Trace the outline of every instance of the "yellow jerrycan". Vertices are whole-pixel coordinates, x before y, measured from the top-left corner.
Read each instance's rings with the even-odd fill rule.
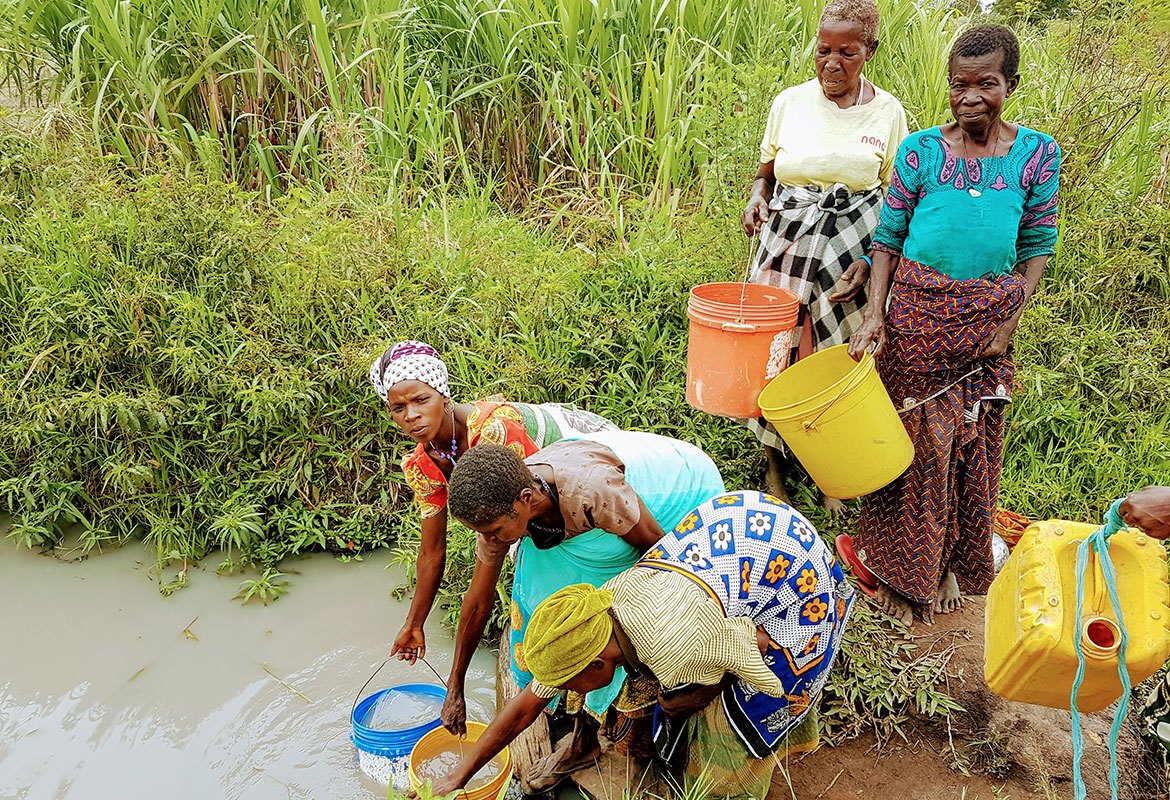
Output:
[[[1078,665],[1074,641],[1079,638],[1087,666],[1077,702],[1079,712],[1094,712],[1105,708],[1122,697],[1118,665],[1121,633],[1097,554],[1091,549],[1085,576],[1082,624],[1077,631],[1076,612],[1077,578],[1077,546],[1101,526],[1055,520],[1034,523],[1028,527],[988,592],[985,619],[985,678],[991,690],[1005,699],[1069,710],[1071,691]],[[1123,528],[1108,538],[1108,552],[1114,568],[1123,621],[1128,635],[1126,667],[1133,686],[1154,674],[1170,656],[1170,587],[1166,552],[1161,543],[1134,529]]]

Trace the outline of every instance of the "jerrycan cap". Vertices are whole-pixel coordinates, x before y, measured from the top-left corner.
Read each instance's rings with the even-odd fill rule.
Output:
[[[1120,647],[1121,632],[1118,626],[1113,620],[1100,616],[1088,618],[1084,623],[1082,630],[1082,649],[1087,657],[1104,658],[1110,658],[1116,655]]]

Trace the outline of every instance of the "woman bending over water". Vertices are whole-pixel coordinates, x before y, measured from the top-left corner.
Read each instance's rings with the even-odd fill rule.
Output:
[[[523,458],[564,436],[617,429],[610,421],[572,406],[548,404],[536,405],[489,400],[460,404],[454,402],[450,391],[448,369],[434,348],[420,341],[403,341],[390,346],[370,367],[370,382],[397,425],[418,445],[401,463],[407,484],[412,489],[421,519],[421,543],[417,564],[417,584],[407,617],[393,644],[390,655],[412,662],[426,655],[424,623],[432,607],[444,571],[446,550],[448,480],[459,458],[481,443],[506,446]]]

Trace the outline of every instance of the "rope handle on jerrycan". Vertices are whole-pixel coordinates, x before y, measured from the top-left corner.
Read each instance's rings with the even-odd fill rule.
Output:
[[[1075,800],[1086,800],[1087,792],[1081,770],[1083,751],[1083,735],[1077,704],[1077,698],[1086,672],[1086,662],[1081,642],[1082,635],[1085,580],[1090,550],[1096,551],[1119,630],[1118,670],[1123,692],[1112,722],[1108,741],[1109,761],[1109,780],[1112,800],[1118,800],[1119,782],[1118,778],[1117,745],[1122,723],[1128,710],[1131,686],[1126,665],[1126,657],[1129,639],[1117,590],[1115,570],[1108,552],[1109,537],[1126,527],[1120,515],[1121,498],[1113,502],[1104,516],[1104,524],[1078,545],[1076,560],[1076,633],[1073,638],[1078,665],[1072,687],[1070,700],[1073,753],[1073,779]]]

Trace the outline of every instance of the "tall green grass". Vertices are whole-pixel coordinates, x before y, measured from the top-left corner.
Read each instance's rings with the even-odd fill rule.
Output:
[[[143,170],[163,156],[220,167],[244,187],[278,191],[295,182],[332,183],[339,162],[392,177],[402,186],[493,185],[517,202],[550,185],[603,194],[624,188],[669,204],[701,182],[712,159],[718,159],[724,136],[703,112],[740,105],[742,93],[769,92],[807,77],[819,5],[811,0],[692,2],[681,0],[347,0],[326,6],[319,0],[148,0],[0,0],[9,78],[37,96],[84,104],[94,140],[132,166]],[[886,32],[873,77],[903,98],[917,121],[927,125],[943,115],[945,54],[956,23],[944,5],[882,0]]]
[[[633,193],[669,207],[704,196],[723,161],[727,115],[758,112],[760,98],[808,77],[819,4],[811,0],[695,2],[680,0],[348,0],[326,6],[319,0],[0,0],[0,30],[6,77],[28,95],[82,105],[94,142],[140,172],[171,158],[220,171],[244,187],[278,194],[291,184],[348,185],[359,175],[384,177],[398,192],[491,187],[497,197],[518,205],[553,190],[603,199]],[[1157,142],[1166,134],[1165,80],[1132,68],[1133,52],[1150,46],[1149,30],[1120,26],[1107,15],[1083,12],[1046,35],[1023,28],[1025,81],[1014,103],[1027,117],[1071,138],[1088,134],[1094,147],[1084,155],[1126,173],[1130,190],[1147,184],[1159,167]],[[870,77],[902,99],[916,128],[946,119],[946,53],[963,20],[944,4],[881,0],[884,35]],[[1129,10],[1155,31],[1166,23],[1153,0],[1137,0]]]

